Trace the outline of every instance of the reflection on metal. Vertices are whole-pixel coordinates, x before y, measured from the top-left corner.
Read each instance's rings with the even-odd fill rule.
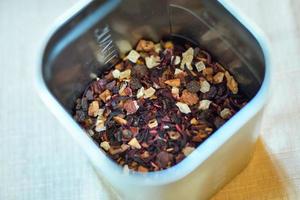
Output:
[[[107,26],[106,26],[102,29],[96,29],[95,31],[95,35],[97,42],[99,46],[99,53],[97,54],[97,58],[100,63],[107,64],[115,58],[119,57],[118,56],[118,51],[115,46],[112,40],[112,36],[111,36],[109,27]]]

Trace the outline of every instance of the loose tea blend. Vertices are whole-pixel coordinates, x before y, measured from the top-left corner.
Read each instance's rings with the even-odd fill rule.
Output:
[[[140,40],[137,45],[135,50],[133,49],[111,69],[104,72],[86,88],[81,98],[77,99],[74,117],[101,148],[114,160],[125,168],[141,172],[156,171],[168,168],[179,162],[191,153],[217,129],[246,104],[247,100],[246,96],[239,92],[238,84],[232,75],[220,64],[212,60],[210,54],[189,44],[181,44],[169,41],[156,44],[152,41]]]

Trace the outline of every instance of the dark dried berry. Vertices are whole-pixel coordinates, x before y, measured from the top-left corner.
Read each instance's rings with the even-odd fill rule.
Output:
[[[134,65],[132,69],[132,73],[131,71],[133,77],[142,78],[148,75],[149,72],[147,67],[144,65]]]
[[[81,104],[83,111],[87,111],[88,109],[88,102],[86,97],[83,97],[81,101]]]
[[[193,80],[189,82],[188,82],[186,86],[186,88],[189,92],[196,93],[199,91],[200,91],[200,83],[198,81],[194,80]]]
[[[216,117],[214,121],[214,124],[216,128],[218,128],[222,126],[225,122],[225,120],[220,117]]]
[[[140,82],[138,78],[133,77],[130,81],[130,88],[134,90],[136,90],[142,87],[142,84]]]
[[[79,122],[83,122],[85,120],[86,116],[85,112],[81,110],[77,110],[75,114],[75,119]]]
[[[161,152],[157,154],[156,161],[157,165],[161,168],[165,168],[171,163],[172,155],[164,151],[161,151]]]
[[[113,91],[114,86],[115,88],[116,82],[115,80],[112,81],[106,84],[106,89],[111,91],[112,89]]]
[[[86,94],[87,100],[91,101],[92,99],[93,101],[93,91],[91,90],[87,90]]]

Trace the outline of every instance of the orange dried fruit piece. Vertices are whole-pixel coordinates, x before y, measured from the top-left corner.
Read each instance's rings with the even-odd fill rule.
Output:
[[[181,82],[179,78],[174,79],[166,80],[164,83],[170,86],[175,87],[179,87],[180,86],[180,82]]]
[[[136,50],[139,51],[143,51],[148,52],[154,49],[154,43],[151,41],[144,40],[140,40],[137,45]]]
[[[108,101],[111,97],[111,92],[108,90],[106,90],[99,95],[100,99],[104,102]]]
[[[225,75],[227,82],[227,86],[229,89],[233,94],[237,94],[238,92],[238,85],[234,78],[232,78],[234,77],[230,75],[229,72],[227,72],[226,70]]]
[[[223,72],[219,72],[213,76],[213,79],[214,83],[218,84],[222,82],[224,77],[224,73]]]
[[[116,116],[112,118],[119,124],[122,125],[126,125],[127,124],[127,120],[126,120],[119,116]]]
[[[199,99],[197,95],[197,94],[189,92],[188,90],[183,90],[182,94],[180,98],[180,100],[188,105],[194,105],[198,103]]]
[[[88,108],[88,115],[92,117],[96,117],[98,115],[99,107],[99,103],[98,101],[94,101],[91,103],[90,104]]]

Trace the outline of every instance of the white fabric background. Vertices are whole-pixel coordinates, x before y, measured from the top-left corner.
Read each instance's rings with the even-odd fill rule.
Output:
[[[80,149],[66,133],[64,129],[41,102],[35,91],[33,83],[34,70],[36,63],[35,56],[39,44],[54,19],[74,4],[75,0],[51,0],[46,1],[34,0],[0,0],[0,200],[50,200],[54,199],[65,200],[104,200],[109,198],[95,174],[89,162]],[[260,143],[252,161],[247,169],[215,196],[215,199],[296,199],[294,191],[300,191],[300,176],[299,123],[299,82],[299,51],[299,27],[295,21],[300,16],[297,12],[300,4],[298,0],[270,0],[266,1],[256,0],[232,0],[245,14],[263,28],[271,42],[274,68],[275,92],[267,108]],[[286,96],[289,96],[289,102],[285,102]],[[286,92],[289,88],[291,93]]]

